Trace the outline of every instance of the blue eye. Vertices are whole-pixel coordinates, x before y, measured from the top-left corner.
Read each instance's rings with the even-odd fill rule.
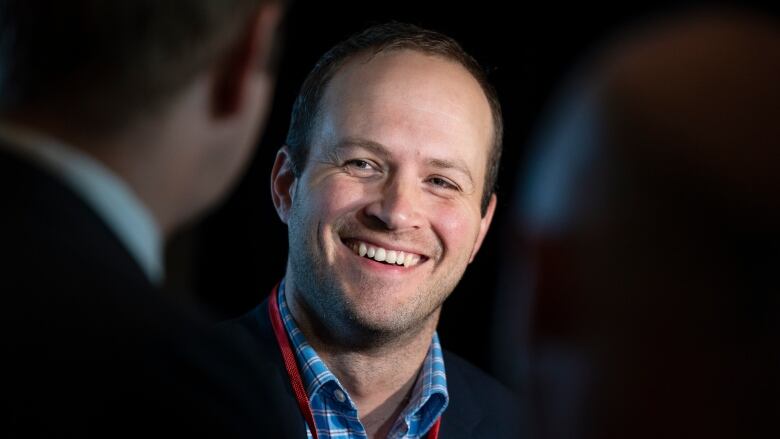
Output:
[[[369,177],[379,175],[381,172],[381,168],[375,163],[371,161],[363,159],[349,159],[344,162],[342,169],[347,173],[357,177]]]
[[[345,164],[346,167],[351,167],[356,168],[362,170],[366,170],[373,169],[373,166],[368,162],[364,160],[358,159],[351,159],[353,160],[348,160]]]
[[[436,186],[441,188],[448,189],[458,190],[459,188],[458,186],[446,179],[439,177],[430,177],[429,182]]]

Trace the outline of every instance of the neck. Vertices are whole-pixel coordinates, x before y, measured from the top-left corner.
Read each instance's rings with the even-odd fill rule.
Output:
[[[182,189],[198,179],[187,174],[191,157],[204,136],[192,128],[205,124],[192,122],[197,116],[195,102],[201,99],[200,82],[196,82],[191,88],[171,99],[167,105],[126,121],[120,126],[103,129],[96,128],[90,121],[80,117],[68,118],[57,112],[44,109],[21,111],[7,117],[10,122],[52,137],[82,151],[103,164],[125,182],[150,211],[163,235],[167,238],[175,227],[181,224],[189,211],[188,200]]]
[[[429,317],[419,329],[390,342],[377,346],[355,348],[343,343],[332,343],[321,336],[322,331],[315,331],[310,317],[295,297],[295,294],[288,289],[285,296],[288,306],[300,329],[309,343],[348,392],[353,401],[357,405],[359,417],[369,436],[381,438],[386,437],[398,417],[408,402],[413,387],[429,349],[439,314],[438,310]]]

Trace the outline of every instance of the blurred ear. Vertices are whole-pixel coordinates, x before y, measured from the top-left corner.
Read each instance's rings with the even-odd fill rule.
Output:
[[[272,58],[275,54],[274,48],[277,43],[277,29],[281,16],[281,6],[276,2],[270,1],[263,4],[247,21],[244,30],[226,52],[215,67],[213,111],[216,117],[229,117],[241,111],[247,100],[255,97],[252,88],[257,80],[270,82],[274,73],[269,69],[273,63]]]
[[[491,197],[485,214],[482,218],[480,222],[480,227],[477,239],[471,255],[469,261],[470,264],[474,259],[477,253],[481,246],[492,221],[497,201],[496,193],[491,195]]]
[[[296,181],[292,168],[292,163],[290,153],[285,145],[277,153],[271,175],[271,183],[272,199],[278,214],[283,223],[287,224],[293,203]]]

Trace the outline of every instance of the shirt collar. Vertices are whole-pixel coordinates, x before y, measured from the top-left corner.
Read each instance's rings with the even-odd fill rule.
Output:
[[[390,431],[389,437],[395,437],[397,431],[413,429],[424,432],[428,431],[445,410],[449,401],[443,353],[437,333],[434,333],[430,347],[414,385],[409,402]],[[283,279],[278,288],[278,305],[283,323],[296,355],[297,362],[302,375],[302,380],[310,401],[322,390],[335,384],[346,396],[345,402],[354,410],[358,410],[348,393],[307,341],[297,325],[288,307],[285,294],[285,283]]]
[[[410,402],[404,410],[396,423],[391,430],[391,434],[401,428],[410,429],[415,424],[414,430],[427,432],[447,407],[449,399],[447,389],[447,383],[442,349],[437,334],[434,333],[429,351],[424,360],[423,365],[413,388]],[[406,426],[400,424],[402,418]]]
[[[164,276],[162,257],[163,248],[160,230],[148,209],[121,178],[100,162],[75,148],[41,134],[16,126],[0,122],[0,139],[4,140],[4,147],[32,161],[57,176],[87,203],[117,236],[153,284],[160,285]]]

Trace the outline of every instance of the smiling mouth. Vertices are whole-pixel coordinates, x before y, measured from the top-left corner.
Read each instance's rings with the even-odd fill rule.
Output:
[[[342,242],[358,256],[373,260],[384,264],[407,267],[407,268],[416,266],[428,259],[426,256],[394,249],[389,249],[355,239],[344,239]]]

